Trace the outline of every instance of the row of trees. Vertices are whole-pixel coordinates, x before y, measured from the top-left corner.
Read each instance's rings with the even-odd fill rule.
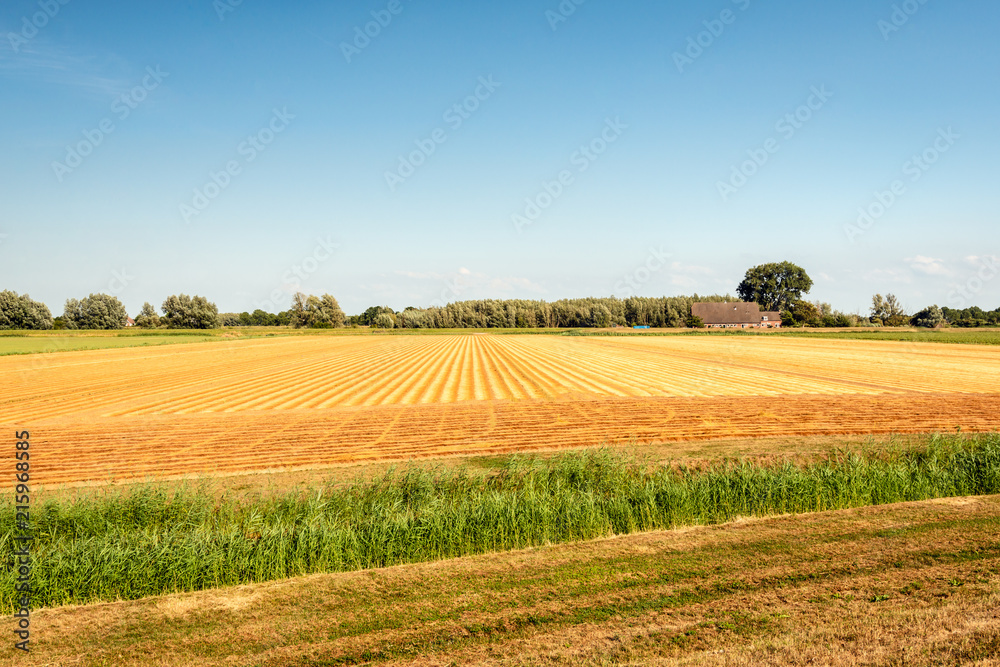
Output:
[[[258,309],[251,313],[225,313],[220,316],[222,326],[233,327],[268,326],[292,326],[298,328],[318,328],[323,329],[344,327],[349,321],[335,298],[329,294],[319,296],[296,293],[293,297],[292,306],[289,310],[274,314]]]
[[[161,306],[162,317],[150,303],[146,302],[134,322],[136,326],[144,328],[165,327],[179,329],[213,329],[222,325],[216,305],[203,297],[180,294],[168,297]],[[128,317],[125,307],[117,297],[105,294],[92,294],[82,299],[67,299],[63,314],[50,323],[49,328],[76,330],[86,330],[91,329],[112,330],[125,328]]]
[[[944,306],[941,310],[944,317],[951,325],[961,327],[1000,326],[1000,307],[993,311],[983,311],[980,307],[973,307],[962,309],[952,309]]]
[[[202,296],[172,295],[161,305],[162,317],[150,303],[145,303],[134,324],[146,328],[208,329],[223,326],[293,326],[299,328],[338,328],[351,324],[381,329],[496,328],[602,328],[615,326],[688,327],[704,326],[691,312],[695,302],[736,301],[731,295],[568,299],[551,302],[535,300],[486,300],[455,302],[442,307],[421,308],[409,307],[398,313],[388,306],[373,306],[357,316],[347,317],[332,294],[319,296],[295,293],[290,310],[275,314],[261,311],[219,314],[217,307]],[[947,323],[959,326],[1000,325],[1000,308],[989,313],[975,307],[958,311],[933,305],[910,316],[894,294],[874,295],[869,316],[834,311],[828,303],[806,301],[803,297],[814,284],[803,268],[789,262],[762,264],[748,270],[737,288],[738,299],[759,304],[763,311],[780,311],[784,326],[839,327],[874,326],[906,326],[935,327]],[[117,329],[125,326],[127,315],[123,304],[114,295],[92,294],[82,300],[67,299],[63,316],[53,319],[46,305],[8,291],[0,293],[0,329],[20,328]]]
[[[474,300],[451,303],[445,306],[424,309],[409,307],[398,313],[385,306],[368,308],[361,316],[349,318],[349,323],[380,328],[432,329],[443,328],[488,328],[505,329],[528,328],[601,328],[616,326],[684,327],[691,323],[691,305],[700,301],[735,301],[731,295],[693,296],[687,297],[649,297],[568,299],[551,302],[536,300]]]
[[[220,314],[220,322],[222,327],[264,327],[291,326],[291,311],[285,311],[274,314],[258,309],[250,313],[251,312],[233,313],[224,313]]]
[[[932,328],[944,325],[963,327],[1000,326],[1000,307],[993,311],[984,311],[978,307],[955,309],[933,305],[925,308],[912,315],[908,315],[895,296],[889,293],[886,297],[876,294],[873,298],[870,320],[874,323],[889,326],[902,326],[908,324],[915,326]]]
[[[962,327],[1000,326],[1000,307],[994,311],[984,311],[977,307],[959,310],[933,305],[925,308],[912,315],[908,314],[895,295],[891,294],[884,295],[877,294],[873,296],[869,317],[856,314],[847,314],[832,310],[829,304],[818,302],[811,303],[800,301],[795,303],[783,313],[782,319],[785,326],[844,327],[871,326],[875,327],[888,326],[892,327],[909,326],[932,328],[948,325]]]

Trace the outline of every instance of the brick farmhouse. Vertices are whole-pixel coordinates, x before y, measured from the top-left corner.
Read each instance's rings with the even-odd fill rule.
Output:
[[[757,303],[738,302],[722,303],[696,303],[692,305],[692,314],[702,320],[708,328],[781,328],[781,316],[779,312],[762,312]]]

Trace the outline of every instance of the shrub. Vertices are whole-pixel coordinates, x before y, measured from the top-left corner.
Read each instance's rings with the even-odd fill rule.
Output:
[[[937,305],[933,305],[922,310],[915,314],[911,320],[911,324],[918,327],[934,328],[944,323],[945,319],[943,312]]]
[[[155,309],[150,303],[145,302],[142,309],[135,319],[136,326],[142,328],[155,328],[160,326],[160,319]]]

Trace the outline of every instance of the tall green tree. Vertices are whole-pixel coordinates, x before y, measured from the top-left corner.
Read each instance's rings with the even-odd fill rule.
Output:
[[[803,294],[808,293],[813,285],[813,281],[802,268],[792,263],[786,262],[764,264],[752,268],[747,271],[743,280],[737,288],[737,293],[741,299],[747,302],[756,302],[764,311],[780,311],[789,309],[793,304],[801,300]]]
[[[50,310],[45,304],[34,301],[26,294],[20,295],[13,291],[5,290],[0,293],[0,329],[39,330],[53,329],[53,320]]]
[[[343,327],[346,321],[346,317],[337,300],[330,294],[325,294],[320,297],[312,295],[308,296],[300,292],[293,295],[292,312],[292,324],[297,328],[307,327],[314,328],[338,328]]]
[[[385,306],[374,306],[365,310],[359,317],[359,323],[362,325],[373,325],[376,317],[381,314],[387,314],[391,316],[395,314],[392,308]]]
[[[261,309],[256,309],[251,315],[251,324],[254,326],[273,326],[275,318],[275,316]]]
[[[591,326],[598,328],[605,328],[610,327],[613,321],[611,311],[603,304],[598,304],[591,310]]]
[[[933,328],[937,327],[945,322],[945,317],[940,307],[935,304],[922,310],[915,314],[911,320],[911,324],[918,327]]]
[[[105,294],[92,294],[80,300],[68,299],[65,304],[63,318],[66,329],[95,329],[110,330],[124,328],[128,316],[125,307],[117,297]]]
[[[792,303],[787,310],[783,311],[783,324],[794,326],[812,326],[817,327],[823,324],[822,320],[823,316],[821,308],[814,304],[801,299]],[[785,313],[791,315],[791,322],[785,322]]]
[[[185,294],[169,296],[162,304],[163,318],[168,327],[183,329],[211,329],[219,327],[219,315],[217,306],[201,296],[191,297]]]
[[[145,302],[140,313],[136,316],[135,321],[136,326],[142,328],[155,328],[160,326],[160,319],[154,307],[150,303]]]
[[[883,324],[889,326],[903,326],[909,323],[909,318],[904,309],[894,294],[889,293],[884,298],[880,293],[873,296],[871,311],[871,319],[880,321]]]
[[[392,316],[385,312],[377,314],[374,319],[371,326],[378,329],[392,329],[396,326]]]

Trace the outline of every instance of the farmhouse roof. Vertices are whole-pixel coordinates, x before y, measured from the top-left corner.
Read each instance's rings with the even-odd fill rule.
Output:
[[[781,313],[774,311],[761,311],[762,320],[766,317],[766,321],[773,322],[777,321],[781,322]]]
[[[707,324],[759,324],[762,320],[762,314],[757,303],[737,302],[725,302],[721,303],[696,303],[692,305],[692,314]]]

